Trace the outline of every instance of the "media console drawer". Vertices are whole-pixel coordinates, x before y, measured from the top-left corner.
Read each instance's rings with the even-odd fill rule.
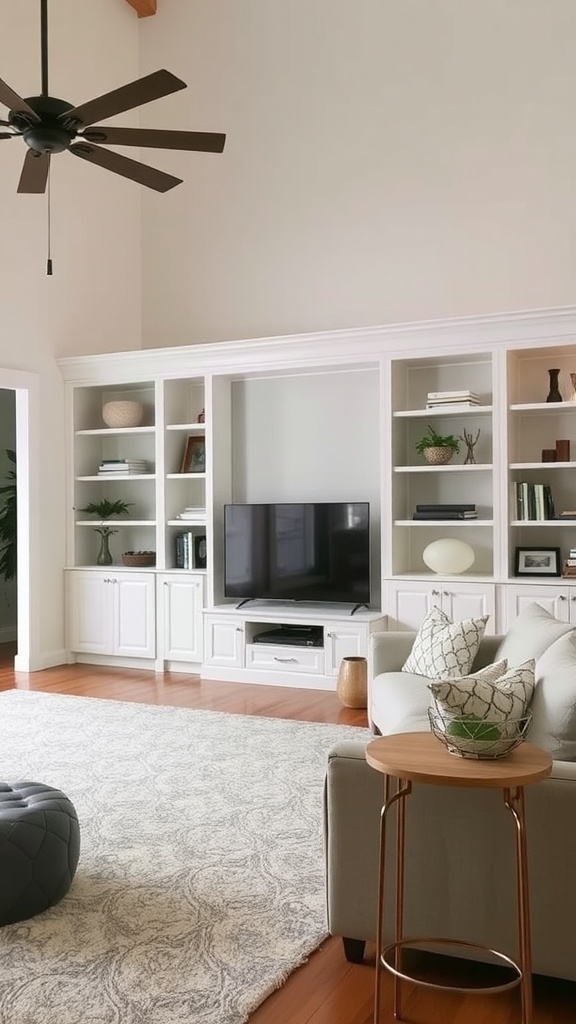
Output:
[[[288,645],[259,644],[246,644],[245,668],[280,670],[297,673],[323,674],[325,661],[323,648],[314,647],[306,648]]]

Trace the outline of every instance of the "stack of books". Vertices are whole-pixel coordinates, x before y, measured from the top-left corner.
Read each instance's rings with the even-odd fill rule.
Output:
[[[181,520],[196,520],[199,518],[205,517],[206,513],[206,507],[187,507],[181,512],[176,515],[176,519]]]
[[[572,577],[576,576],[576,548],[571,548],[569,552],[568,558],[564,561],[563,570],[563,576],[568,577]]]
[[[450,503],[444,504],[438,503],[436,504],[418,504],[412,518],[415,520],[426,520],[430,521],[437,520],[469,520],[478,518],[475,504],[458,504]]]
[[[444,408],[454,410],[472,408],[480,404],[478,395],[467,389],[449,391],[439,392],[428,392],[427,397],[426,409],[431,409]]]
[[[146,474],[148,470],[146,461],[137,459],[103,459],[99,466],[98,475],[106,476],[114,474],[126,475],[129,474]]]
[[[555,518],[554,505],[550,486],[546,484],[525,482],[515,482],[516,518],[522,521],[551,520]],[[576,518],[576,513],[565,515],[564,513],[557,518]]]

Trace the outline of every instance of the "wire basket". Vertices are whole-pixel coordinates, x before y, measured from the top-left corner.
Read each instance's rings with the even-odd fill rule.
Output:
[[[156,551],[141,551],[137,552],[129,551],[122,554],[122,561],[125,566],[134,567],[146,567],[155,566],[156,562]]]
[[[524,740],[532,719],[532,711],[527,711],[524,716],[500,721],[463,716],[443,712],[432,707],[427,710],[432,732],[447,748],[449,752],[469,759],[495,759],[505,757]]]

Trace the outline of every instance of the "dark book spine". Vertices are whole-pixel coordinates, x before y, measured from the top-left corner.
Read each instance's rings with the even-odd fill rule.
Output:
[[[441,511],[464,512],[472,512],[476,511],[476,504],[453,504],[449,503],[443,504],[437,503],[439,504],[417,504],[415,507],[417,512],[437,512]]]

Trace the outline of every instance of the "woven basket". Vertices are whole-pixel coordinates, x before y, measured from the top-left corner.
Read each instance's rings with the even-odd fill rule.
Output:
[[[447,748],[449,752],[469,759],[498,759],[507,755],[524,740],[532,719],[532,713],[529,709],[524,716],[500,721],[481,720],[445,713],[431,707],[427,710],[432,732]]]
[[[425,448],[423,453],[426,460],[429,464],[436,465],[446,464],[451,461],[455,453],[452,448],[444,446],[431,446],[426,448]]]
[[[155,566],[156,562],[156,552],[152,551],[148,552],[126,552],[122,554],[122,561],[124,565],[134,567],[146,567]]]

